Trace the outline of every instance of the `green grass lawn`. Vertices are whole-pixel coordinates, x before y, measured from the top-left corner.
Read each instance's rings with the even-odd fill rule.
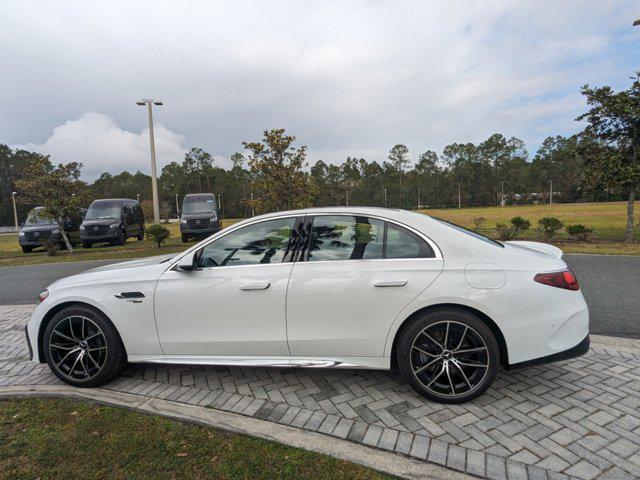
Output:
[[[376,479],[391,478],[373,470],[323,455],[248,436],[183,423],[161,417],[66,399],[17,399],[0,401],[0,479],[19,478],[97,478],[125,479],[136,478],[175,479],[213,478],[218,479]]]
[[[521,239],[534,240],[541,240],[535,229],[539,219],[545,216],[554,216],[559,218],[566,224],[583,224],[594,230],[594,236],[587,242],[579,242],[569,239],[563,229],[553,243],[568,253],[591,253],[640,255],[640,241],[629,244],[622,242],[626,225],[626,202],[561,204],[520,206],[425,210],[421,212],[433,215],[469,228],[474,228],[473,217],[484,217],[487,221],[480,233],[496,238],[495,224],[500,222],[507,223],[513,216],[521,216],[531,221],[532,229],[524,234]],[[156,249],[150,240],[140,241],[130,239],[125,246],[95,246],[91,249],[76,248],[72,256],[63,250],[55,256],[48,256],[41,248],[29,254],[23,254],[18,244],[17,235],[0,235],[0,267],[52,262],[104,259],[127,259],[183,251],[188,245],[181,242],[178,223],[167,224],[172,233],[172,238],[160,249]],[[238,221],[237,219],[224,219],[221,224],[225,227]],[[640,213],[640,202],[636,202],[636,208]],[[638,227],[638,237],[640,237],[640,227]]]
[[[582,224],[594,230],[594,236],[587,242],[579,242],[569,239],[564,229],[559,232],[557,239],[552,242],[568,253],[591,253],[640,255],[640,241],[629,244],[623,242],[626,225],[626,202],[609,202],[607,203],[593,203],[538,205],[495,207],[485,207],[454,209],[421,210],[421,212],[435,216],[472,229],[474,228],[473,217],[485,217],[486,223],[480,232],[495,239],[496,235],[495,227],[496,223],[508,223],[513,216],[521,216],[531,221],[532,229],[524,234],[521,239],[542,241],[541,237],[535,230],[539,219],[546,216],[558,217],[565,224]],[[635,209],[639,213],[635,216],[640,217],[640,202],[636,202]],[[640,227],[636,236],[640,237]]]

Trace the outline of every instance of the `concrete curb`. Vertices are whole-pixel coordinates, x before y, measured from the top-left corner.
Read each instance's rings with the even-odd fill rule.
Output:
[[[435,480],[471,480],[475,477],[432,464],[325,435],[223,411],[159,399],[101,389],[80,389],[64,386],[16,386],[12,387],[0,387],[0,399],[35,397],[60,397],[86,400],[106,405],[125,408],[143,413],[165,416],[176,420],[248,435],[323,454],[354,463],[391,475],[406,479]]]

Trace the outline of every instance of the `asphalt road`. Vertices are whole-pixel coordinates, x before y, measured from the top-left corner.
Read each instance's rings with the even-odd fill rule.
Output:
[[[574,255],[568,254],[563,257],[576,274],[590,309],[591,321],[590,329],[592,333],[636,338],[640,338],[640,256],[586,255]],[[118,260],[99,260],[81,262],[48,264],[0,268],[0,305],[9,304],[36,304],[38,293],[55,280],[91,268],[116,262]]]

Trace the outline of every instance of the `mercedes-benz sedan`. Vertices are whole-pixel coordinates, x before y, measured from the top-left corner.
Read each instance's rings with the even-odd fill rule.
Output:
[[[211,236],[181,254],[127,262],[95,269],[57,281],[42,293],[26,329],[34,361],[47,362],[55,374],[68,384],[84,387],[103,385],[119,374],[128,362],[283,367],[287,366],[397,369],[419,393],[435,401],[457,403],[477,397],[491,385],[500,364],[508,368],[578,356],[588,351],[588,310],[575,277],[561,258],[563,252],[548,244],[515,241],[500,243],[438,219],[409,211],[362,207],[310,209],[269,214],[242,221]]]

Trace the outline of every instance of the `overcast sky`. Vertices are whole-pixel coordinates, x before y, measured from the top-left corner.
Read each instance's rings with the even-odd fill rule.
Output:
[[[283,127],[309,147],[309,161],[340,162],[349,155],[382,161],[393,144],[406,143],[414,160],[426,149],[440,150],[453,141],[480,141],[495,132],[524,139],[531,154],[546,136],[572,133],[580,129],[574,119],[585,107],[578,89],[585,83],[623,88],[629,84],[629,75],[640,68],[640,28],[630,26],[640,13],[638,1],[413,1],[289,1],[171,2],[23,1],[0,0],[0,142],[50,154],[55,162],[83,161],[85,178],[92,179],[103,171],[149,170],[146,111],[134,103],[140,97],[158,97],[166,103],[155,111],[158,159],[161,166],[173,160],[181,160],[186,149],[199,145],[214,155],[218,164],[227,167],[229,155],[241,149],[241,142],[259,139],[264,129]]]

